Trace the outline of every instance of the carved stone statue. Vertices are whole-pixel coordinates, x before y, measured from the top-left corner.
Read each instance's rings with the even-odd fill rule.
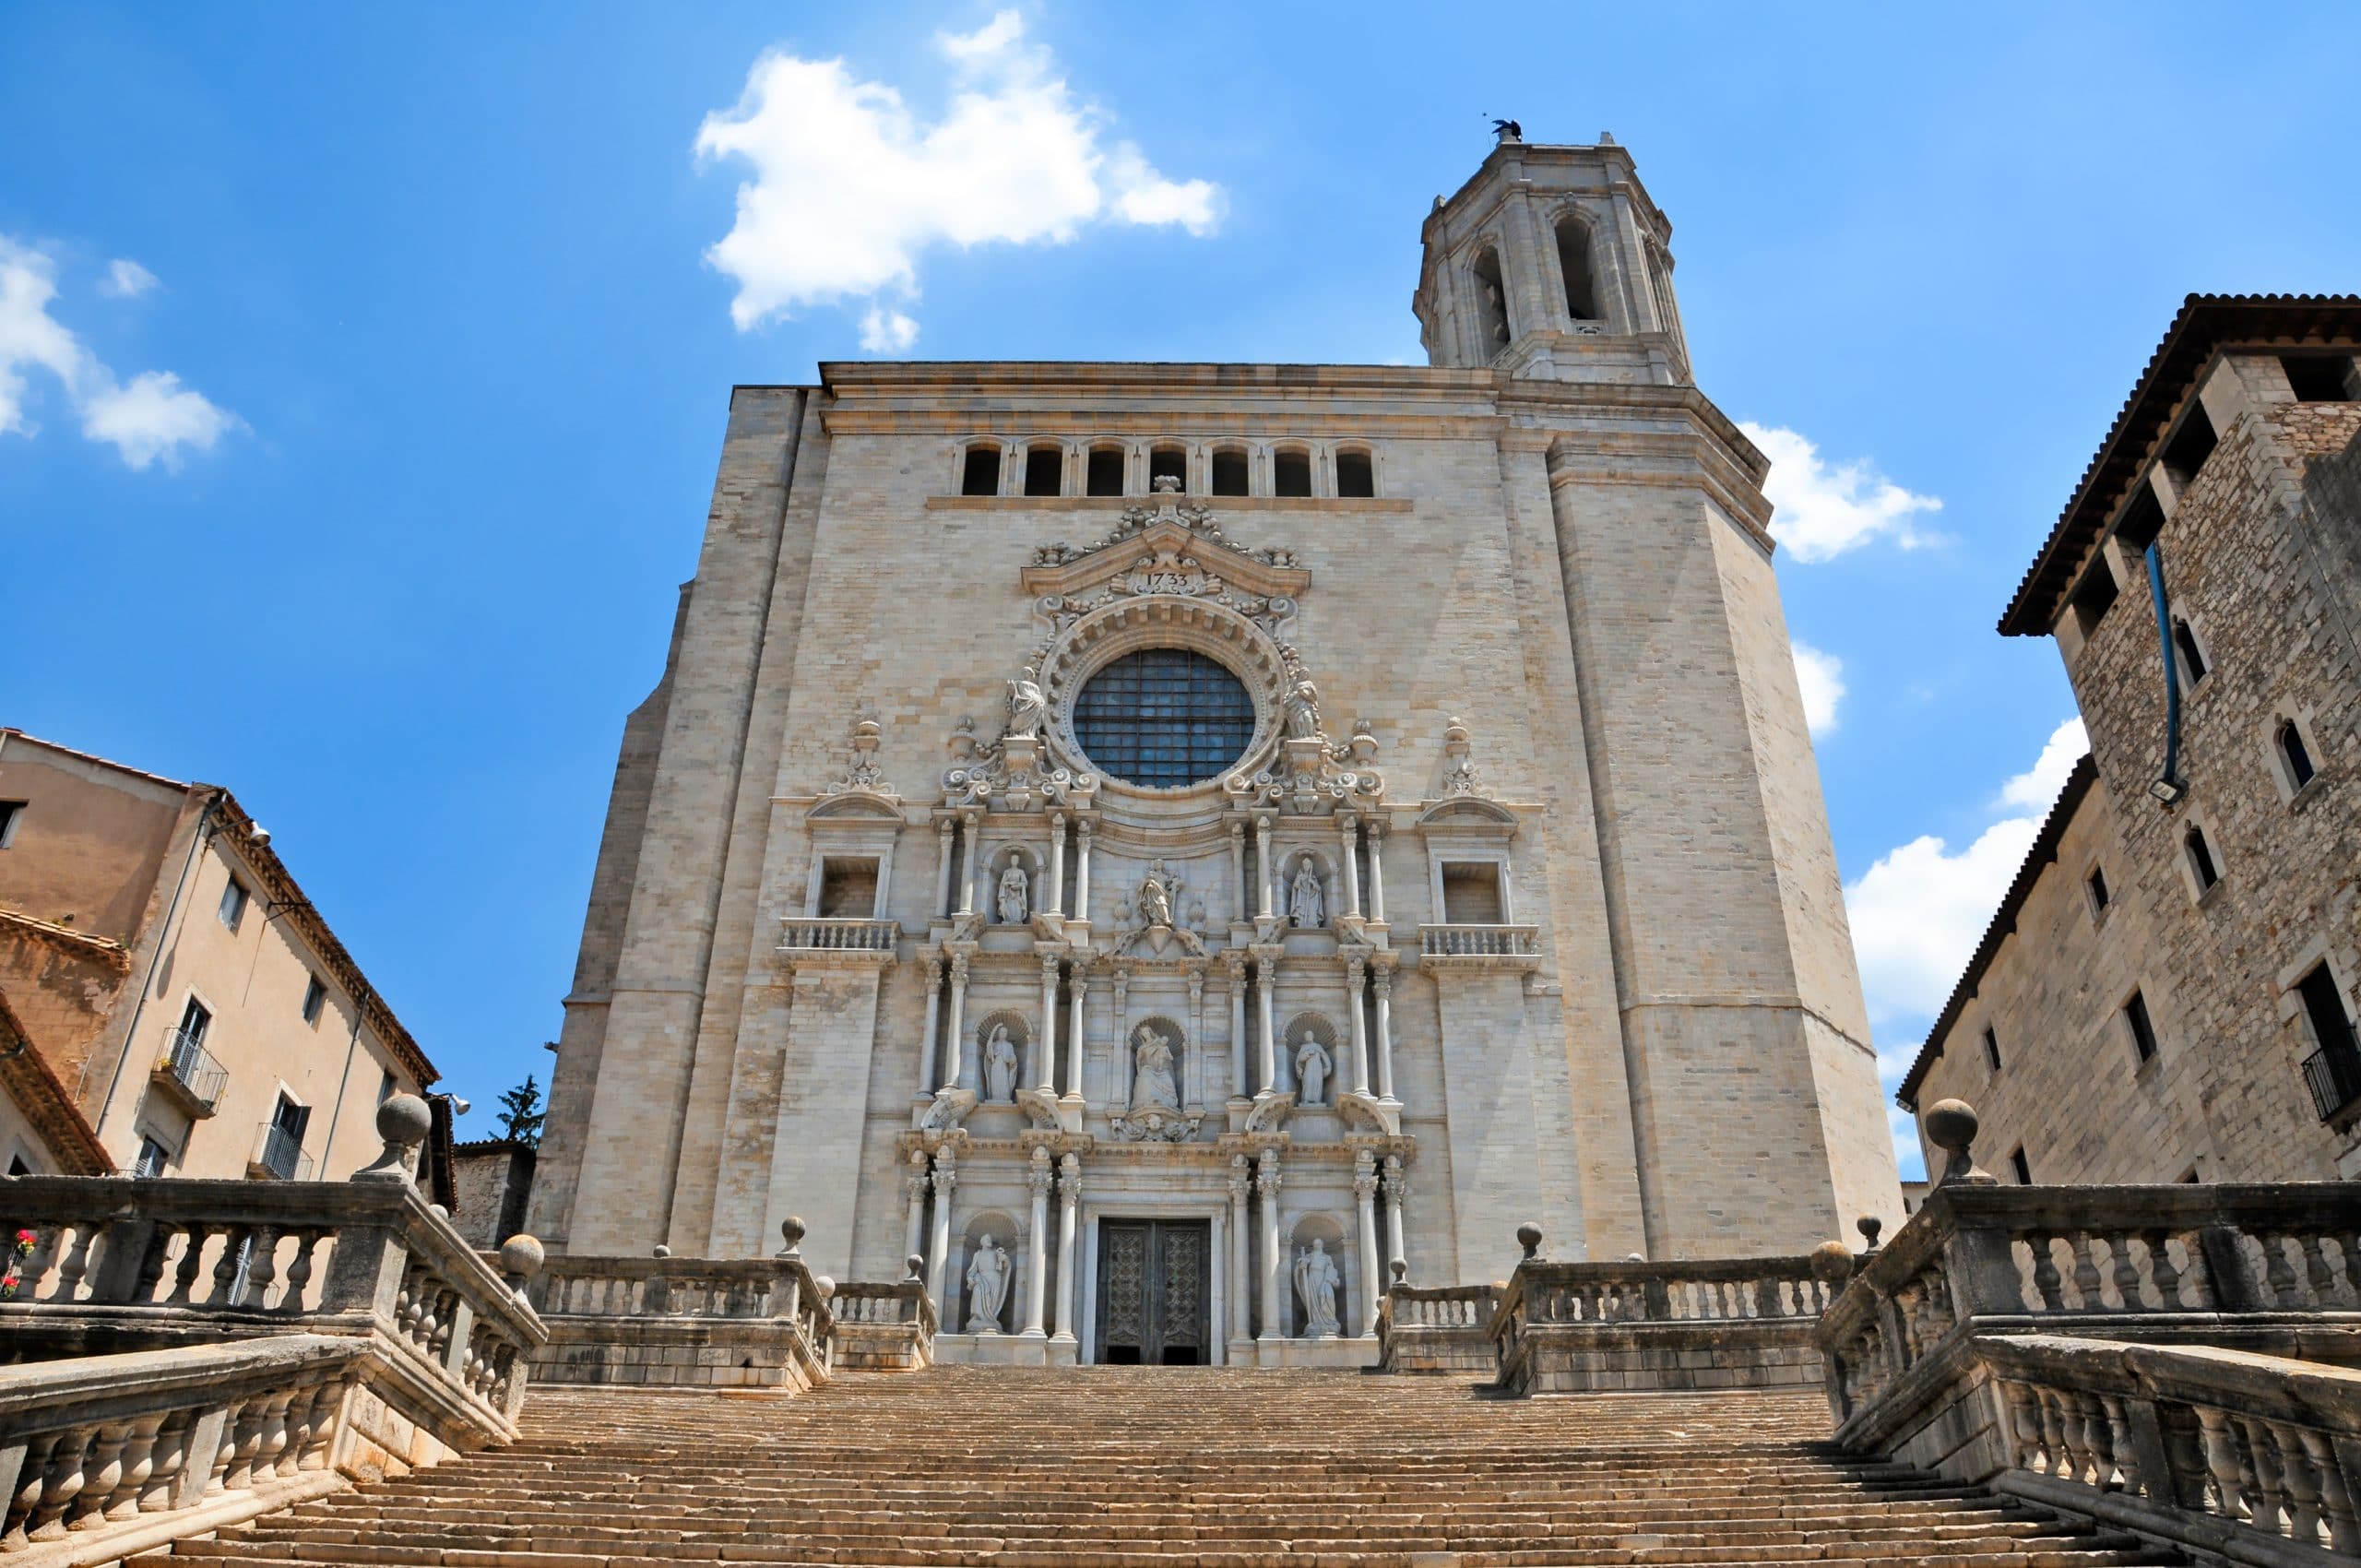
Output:
[[[996,904],[999,920],[1003,924],[1024,924],[1029,916],[1029,874],[1022,861],[1012,859],[998,879]]]
[[[1325,1104],[1324,1093],[1333,1066],[1332,1056],[1307,1026],[1300,1034],[1294,1057],[1299,1088],[1298,1104],[1307,1106]]]
[[[988,1232],[981,1239],[966,1273],[968,1306],[965,1328],[970,1334],[1003,1333],[1001,1315],[1009,1287],[1012,1265],[1008,1254]]]
[[[1013,1101],[1018,1066],[1018,1052],[1005,1023],[994,1027],[983,1048],[982,1060],[987,1100],[1000,1102]]]
[[[1173,925],[1173,915],[1169,892],[1165,879],[1152,871],[1143,881],[1137,897],[1137,907],[1141,925],[1147,927]]]
[[[1180,1102],[1175,1077],[1175,1042],[1152,1025],[1143,1023],[1135,1032],[1135,1075],[1132,1103],[1134,1108],[1151,1106],[1178,1109]]]
[[[1292,1271],[1295,1289],[1303,1309],[1303,1336],[1315,1339],[1337,1336],[1341,1331],[1336,1304],[1342,1283],[1334,1260],[1325,1251],[1323,1240],[1314,1239],[1308,1249],[1299,1249]]]
[[[1021,677],[1009,681],[1007,701],[1009,719],[1005,734],[1010,737],[1035,738],[1047,715],[1048,704],[1045,692],[1034,678],[1036,671],[1028,666]]]
[[[1306,680],[1298,683],[1286,696],[1287,735],[1295,739],[1312,739],[1322,734],[1318,688],[1311,682]]]
[[[1295,926],[1304,929],[1319,929],[1325,924],[1324,896],[1317,865],[1311,854],[1299,856],[1288,896],[1288,913]]]

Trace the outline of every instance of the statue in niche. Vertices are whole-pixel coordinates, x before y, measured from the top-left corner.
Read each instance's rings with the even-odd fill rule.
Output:
[[[1142,882],[1137,899],[1137,908],[1141,924],[1145,927],[1169,926],[1173,924],[1170,882],[1174,880],[1165,871],[1162,861],[1158,861]]]
[[[1342,1284],[1334,1260],[1325,1251],[1324,1241],[1315,1238],[1308,1249],[1299,1249],[1293,1270],[1293,1282],[1303,1310],[1303,1336],[1314,1339],[1335,1337],[1341,1333],[1336,1303]]]
[[[1295,926],[1304,929],[1318,929],[1325,925],[1324,896],[1315,858],[1307,852],[1299,857],[1288,894],[1288,913]]]
[[[1315,1106],[1324,1104],[1324,1094],[1333,1067],[1333,1058],[1307,1024],[1300,1034],[1294,1058],[1299,1087],[1298,1105]]]
[[[1045,693],[1036,679],[1038,671],[1028,665],[1021,676],[1008,683],[1007,705],[1009,716],[1005,737],[1029,739],[1037,737],[1047,714],[1048,703]]]
[[[1018,1066],[1018,1051],[1005,1023],[995,1025],[983,1048],[982,1058],[987,1099],[998,1102],[1013,1102]]]
[[[1143,1023],[1135,1032],[1135,1076],[1132,1103],[1134,1108],[1152,1106],[1177,1110],[1180,1104],[1175,1076],[1176,1042],[1152,1025]]]
[[[1322,734],[1318,691],[1310,680],[1301,680],[1291,688],[1285,700],[1287,733],[1293,739],[1311,739]]]
[[[1012,1266],[1009,1255],[989,1233],[982,1236],[965,1276],[969,1302],[966,1328],[970,1334],[1003,1333],[1001,1314],[1007,1294]]]
[[[999,920],[1003,924],[1024,924],[1028,917],[1029,895],[1029,874],[1022,861],[1013,857],[998,879],[996,904]]]

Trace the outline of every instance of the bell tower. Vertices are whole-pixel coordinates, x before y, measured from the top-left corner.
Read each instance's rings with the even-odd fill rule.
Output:
[[[1510,376],[1569,381],[1685,385],[1692,380],[1671,284],[1670,223],[1640,184],[1629,152],[1604,132],[1595,146],[1525,144],[1511,126],[1474,176],[1456,194],[1438,199],[1424,223],[1422,272],[1413,303],[1430,365],[1441,368],[1498,368]]]

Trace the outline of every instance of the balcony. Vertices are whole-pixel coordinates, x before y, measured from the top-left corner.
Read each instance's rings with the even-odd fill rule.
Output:
[[[2321,1121],[2333,1121],[2361,1101],[2361,1050],[2356,1049],[2349,1029],[2343,1039],[2322,1047],[2302,1062],[2302,1070]]]
[[[784,917],[778,952],[792,963],[888,966],[895,961],[900,927],[894,920],[823,917]]]
[[[1540,959],[1536,944],[1537,927],[1531,925],[1453,922],[1419,925],[1419,968],[1438,969],[1486,969],[1531,970],[1539,968]]]
[[[227,1080],[227,1070],[204,1050],[198,1039],[177,1028],[168,1031],[164,1051],[151,1068],[151,1082],[193,1118],[203,1119],[215,1115]]]
[[[259,1125],[256,1143],[248,1159],[248,1177],[299,1182],[311,1180],[314,1161],[303,1149],[301,1136],[274,1123],[267,1122]]]

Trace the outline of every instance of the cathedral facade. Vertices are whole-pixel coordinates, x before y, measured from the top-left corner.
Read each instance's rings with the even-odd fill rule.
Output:
[[[813,1268],[840,1277],[898,1278],[914,1260],[938,1305],[943,1360],[1358,1363],[1391,1271],[1427,1285],[1502,1277],[1531,1221],[1555,1257],[1799,1253],[1870,1212],[1899,1220],[1894,1161],[1772,560],[1762,456],[1693,384],[1670,283],[1669,228],[1619,148],[1506,142],[1427,219],[1416,309],[1430,365],[833,362],[817,386],[736,387],[710,517],[660,684],[627,725],[557,1067],[529,1229],[575,1253],[757,1255],[799,1215]]]

